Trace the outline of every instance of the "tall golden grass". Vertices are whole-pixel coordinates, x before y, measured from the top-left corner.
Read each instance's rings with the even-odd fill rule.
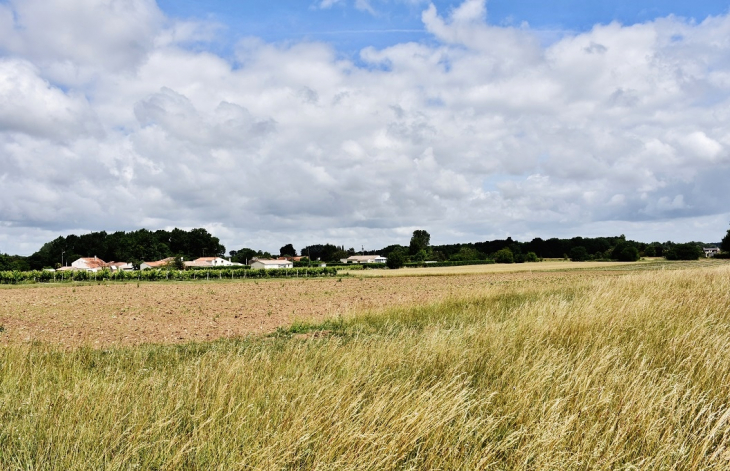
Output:
[[[43,344],[0,349],[0,469],[314,469],[318,470],[465,469],[730,469],[730,268],[717,268],[645,272],[589,280],[495,287],[489,296],[331,321],[320,326],[299,325],[272,337],[179,346],[148,346],[104,351],[85,349],[65,352]]]

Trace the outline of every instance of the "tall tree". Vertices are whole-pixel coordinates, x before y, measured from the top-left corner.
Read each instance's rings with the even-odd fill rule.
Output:
[[[415,255],[420,251],[428,248],[430,244],[430,235],[427,231],[423,230],[414,230],[410,243],[409,252],[411,255]]]
[[[296,249],[294,248],[292,244],[286,244],[286,245],[280,248],[280,256],[285,256],[296,257],[297,255]]]
[[[152,232],[144,228],[136,231],[128,232],[119,231],[108,235],[105,231],[84,234],[80,236],[72,234],[65,237],[61,237],[43,245],[39,251],[27,258],[31,268],[38,269],[54,266],[62,261],[65,266],[80,257],[96,256],[106,261],[155,261],[177,254],[191,260],[204,255],[211,256],[221,256],[226,252],[218,238],[214,237],[204,229],[194,229],[190,231],[175,229],[171,231],[160,230]]]

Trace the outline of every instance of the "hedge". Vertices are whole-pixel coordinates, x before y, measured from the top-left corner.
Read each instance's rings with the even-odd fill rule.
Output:
[[[337,269],[328,267],[324,268],[315,268],[283,269],[247,269],[243,268],[227,269],[181,270],[151,269],[140,271],[126,271],[112,272],[108,270],[103,270],[96,273],[78,270],[54,272],[48,271],[0,271],[0,284],[37,283],[71,282],[78,281],[121,281],[200,281],[220,279],[277,278],[319,277],[337,276]]]

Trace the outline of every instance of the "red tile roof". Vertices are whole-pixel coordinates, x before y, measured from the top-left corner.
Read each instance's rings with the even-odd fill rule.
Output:
[[[96,257],[84,257],[86,258],[81,258],[75,261],[74,263],[81,261],[83,261],[86,268],[93,269],[98,269],[102,268],[106,266],[106,262]]]
[[[158,267],[166,265],[174,261],[174,257],[169,257],[158,261],[150,262],[143,262],[147,265],[151,267]]]

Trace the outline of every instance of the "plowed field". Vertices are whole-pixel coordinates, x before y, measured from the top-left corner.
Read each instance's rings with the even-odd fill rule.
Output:
[[[98,348],[114,345],[132,345],[144,343],[177,343],[267,333],[298,320],[319,320],[369,310],[377,310],[397,306],[432,303],[451,297],[485,294],[505,283],[550,283],[565,282],[567,277],[607,276],[606,272],[553,272],[472,274],[457,276],[444,276],[369,278],[316,279],[179,283],[147,283],[28,286],[0,289],[0,345],[39,341],[70,347],[87,345]]]

